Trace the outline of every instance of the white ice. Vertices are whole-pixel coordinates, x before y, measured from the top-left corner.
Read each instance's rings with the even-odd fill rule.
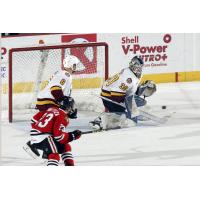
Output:
[[[123,166],[127,165],[131,166],[138,165],[200,165],[200,82],[187,82],[185,83],[176,83],[158,84],[157,93],[148,99],[148,104],[151,108],[151,112],[158,116],[168,116],[168,120],[166,124],[159,125],[150,121],[146,122],[140,122],[138,126],[126,129],[110,131],[99,133],[83,135],[80,139],[71,143],[76,166]],[[1,165],[45,165],[41,159],[34,160],[25,153],[22,147],[29,138],[28,132],[30,128],[29,121],[20,121],[10,124],[4,120],[1,124]],[[70,130],[78,129],[83,130],[88,130],[88,121],[92,120],[98,113],[80,113],[79,119],[71,121]],[[166,105],[167,109],[161,109],[162,105]]]

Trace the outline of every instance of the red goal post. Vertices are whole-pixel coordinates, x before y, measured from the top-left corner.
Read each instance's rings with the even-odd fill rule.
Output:
[[[17,93],[16,98],[14,102],[18,100],[21,105],[26,98],[27,97],[19,94],[28,94],[28,96],[32,95],[33,91],[36,86],[41,88],[41,84],[43,84],[44,80],[42,80],[41,76],[50,77],[50,72],[54,72],[58,69],[63,67],[62,61],[66,54],[71,54],[77,56],[81,62],[86,68],[83,73],[79,73],[75,76],[80,77],[74,83],[78,89],[92,88],[91,83],[94,83],[94,87],[97,87],[98,77],[100,74],[105,81],[108,77],[108,44],[104,42],[97,42],[93,43],[69,44],[44,46],[17,48],[13,48],[9,50],[9,61],[8,84],[8,114],[9,122],[13,122],[13,102],[14,94]],[[35,80],[27,81],[24,80],[30,77],[31,78],[35,76],[36,78]],[[42,65],[42,69],[38,70]],[[41,80],[37,80],[39,76]],[[45,76],[44,73],[44,68],[45,70]]]

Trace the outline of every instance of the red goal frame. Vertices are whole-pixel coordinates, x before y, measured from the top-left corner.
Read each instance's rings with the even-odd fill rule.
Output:
[[[91,43],[72,44],[55,45],[45,46],[23,47],[25,48],[13,48],[9,50],[9,66],[8,71],[9,69],[8,76],[8,99],[9,103],[8,108],[8,116],[9,122],[12,122],[13,120],[13,106],[12,95],[13,90],[12,85],[13,87],[12,74],[12,70],[13,66],[12,65],[13,59],[12,57],[14,52],[31,51],[43,50],[58,49],[74,48],[79,47],[96,47],[101,46],[105,47],[105,80],[108,79],[109,70],[108,67],[109,63],[108,56],[108,50],[109,52],[108,44],[104,42],[93,42]],[[64,56],[63,54],[62,57]]]

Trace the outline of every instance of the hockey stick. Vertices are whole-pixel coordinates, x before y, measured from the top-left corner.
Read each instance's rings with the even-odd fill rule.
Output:
[[[163,117],[164,118],[158,117],[152,114],[147,112],[140,109],[138,109],[140,115],[141,115],[151,120],[161,124],[165,123],[167,120],[167,118]],[[124,103],[119,103],[105,97],[97,95],[93,93],[91,94],[97,97],[105,100],[120,106],[126,109],[126,107]]]
[[[104,129],[96,130],[87,131],[80,133],[84,135],[85,134],[98,133],[102,133],[100,132],[112,130],[123,129],[119,126],[116,126],[118,127]]]

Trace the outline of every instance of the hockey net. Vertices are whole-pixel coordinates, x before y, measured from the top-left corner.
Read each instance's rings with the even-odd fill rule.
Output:
[[[81,62],[85,67],[84,71],[73,74],[72,91],[72,97],[74,98],[79,110],[96,110],[101,109],[98,98],[92,96],[91,92],[97,92],[99,93],[102,82],[108,78],[108,45],[105,43],[84,43],[82,44],[73,44],[50,46],[46,46],[22,48],[17,48],[9,50],[9,72],[8,95],[8,111],[9,121],[11,122],[17,118],[19,113],[22,114],[26,112],[30,112],[34,110],[38,92],[45,87],[50,77],[58,70],[63,68],[63,58],[68,54],[77,56]]]

